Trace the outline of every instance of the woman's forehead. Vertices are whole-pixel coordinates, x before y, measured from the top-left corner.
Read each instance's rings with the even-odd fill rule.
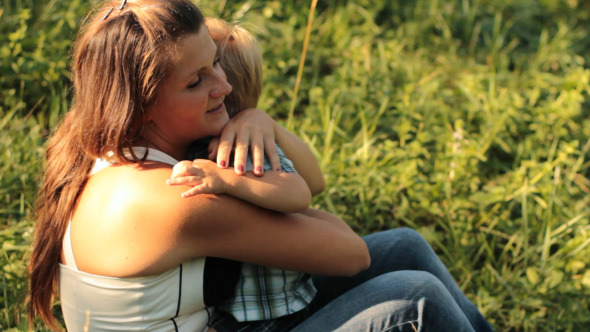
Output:
[[[179,78],[192,76],[211,65],[216,55],[217,48],[206,29],[203,28],[198,31],[200,32],[187,35],[179,40],[176,47],[177,60],[171,73],[171,76],[178,76]]]

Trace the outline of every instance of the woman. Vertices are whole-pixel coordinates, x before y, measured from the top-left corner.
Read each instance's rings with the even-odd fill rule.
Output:
[[[454,331],[479,329],[488,325],[475,307],[465,298],[427,244],[416,233],[406,230],[376,234],[363,240],[339,219],[323,211],[306,210],[302,213],[283,214],[272,212],[226,195],[199,195],[185,199],[179,197],[184,188],[165,185],[174,163],[182,159],[192,141],[224,132],[222,137],[236,138],[236,157],[238,164],[249,147],[255,153],[254,167],[261,166],[265,149],[272,156],[275,137],[283,135],[267,115],[258,111],[243,112],[230,121],[222,101],[231,90],[215,56],[215,47],[205,27],[199,10],[188,0],[137,0],[107,3],[85,25],[75,45],[73,59],[74,105],[48,144],[44,182],[38,204],[36,237],[30,264],[30,298],[31,318],[38,316],[55,329],[51,306],[54,294],[58,289],[67,329],[74,331],[135,331],[202,331],[208,329],[212,289],[216,287],[207,273],[206,256],[226,258],[256,264],[316,274],[318,293],[310,307],[297,318],[299,331],[364,329],[363,324],[376,324],[376,319],[389,327],[428,329],[447,328]],[[220,148],[219,164],[226,167],[224,149]]]

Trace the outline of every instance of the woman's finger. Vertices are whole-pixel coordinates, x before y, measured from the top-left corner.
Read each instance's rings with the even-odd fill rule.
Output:
[[[272,170],[279,171],[281,170],[281,165],[280,161],[276,147],[276,144],[273,137],[272,139],[268,138],[269,139],[265,139],[264,146],[265,153],[267,158],[268,158],[271,165]]]
[[[219,140],[219,145],[218,145],[216,161],[218,166],[222,168],[227,168],[229,165],[230,154],[231,154],[235,139],[235,132],[231,128],[227,128],[229,129],[223,131],[221,136]]]
[[[245,174],[249,147],[250,143],[250,132],[246,131],[240,131],[236,137],[234,155],[234,169],[237,174],[241,175]]]
[[[220,139],[219,137],[215,137],[211,139],[211,140],[208,147],[208,158],[211,160],[215,161],[216,156],[218,155],[218,151],[220,143]]]
[[[258,176],[263,175],[264,169],[264,160],[265,156],[264,141],[260,133],[254,133],[252,137],[250,142],[250,146],[253,164],[253,173]]]

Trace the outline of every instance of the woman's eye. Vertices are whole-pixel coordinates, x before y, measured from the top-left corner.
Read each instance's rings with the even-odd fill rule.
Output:
[[[188,89],[193,89],[195,88],[201,83],[202,79],[200,76],[196,81],[188,85]],[[217,66],[220,63],[221,59],[222,58],[216,57],[213,62],[213,67]]]
[[[192,83],[187,86],[189,89],[193,89],[197,87],[200,83],[201,82],[201,78],[199,78],[194,82]]]

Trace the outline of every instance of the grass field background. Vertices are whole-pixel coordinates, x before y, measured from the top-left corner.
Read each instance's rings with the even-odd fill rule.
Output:
[[[498,331],[590,331],[590,2],[581,0],[418,0],[414,1],[320,0],[314,9],[311,1],[202,1],[197,2],[207,15],[240,22],[259,36],[264,53],[264,90],[260,106],[312,146],[326,176],[328,189],[314,199],[313,205],[339,215],[361,234],[402,226],[414,228],[426,237],[452,272],[461,287]],[[90,1],[26,0],[0,0],[0,331],[27,331],[25,315],[26,266],[33,224],[33,209],[46,138],[70,105],[68,50]],[[308,48],[302,53],[308,18],[312,18]]]

